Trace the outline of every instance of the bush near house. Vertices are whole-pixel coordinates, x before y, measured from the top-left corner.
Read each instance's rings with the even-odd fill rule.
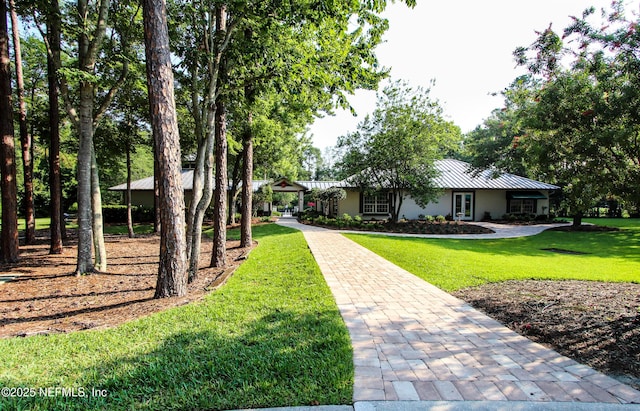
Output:
[[[102,209],[104,221],[106,223],[127,223],[127,205],[104,205]],[[140,206],[132,206],[132,218],[135,223],[148,222],[153,222],[154,216],[154,211],[152,208]]]
[[[422,220],[403,220],[399,222],[392,222],[385,220],[364,220],[361,216],[357,215],[353,217],[345,213],[341,217],[335,218],[328,217],[320,214],[315,211],[307,211],[299,217],[300,221],[305,224],[321,226],[327,228],[344,229],[364,231],[410,233],[419,234],[475,234],[492,233],[492,230],[479,226],[463,222],[447,220],[444,216],[429,217]]]

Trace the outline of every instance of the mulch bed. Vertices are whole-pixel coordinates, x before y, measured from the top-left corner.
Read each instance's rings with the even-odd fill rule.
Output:
[[[40,237],[36,245],[22,246],[19,263],[0,265],[1,278],[16,275],[13,280],[0,285],[0,337],[22,336],[68,332],[82,330],[112,327],[127,321],[198,300],[225,281],[241,263],[249,250],[239,248],[239,241],[227,241],[227,269],[209,267],[212,245],[211,240],[203,239],[200,268],[197,280],[188,286],[188,294],[184,297],[154,299],[158,267],[159,239],[158,235],[145,235],[131,239],[125,236],[106,236],[108,271],[79,276],[75,276],[77,249],[74,245],[66,245],[62,255],[48,255],[49,246],[46,238]]]
[[[579,281],[540,281],[528,280],[496,283],[461,290],[453,294],[469,303],[510,328],[534,341],[544,344],[567,356],[640,389],[640,284]]]

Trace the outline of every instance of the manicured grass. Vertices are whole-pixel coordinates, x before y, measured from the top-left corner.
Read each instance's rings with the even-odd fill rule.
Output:
[[[640,220],[599,219],[597,223],[611,226],[616,225],[624,227],[621,231],[595,233],[546,231],[536,236],[511,239],[483,240],[437,239],[424,239],[389,237],[373,235],[347,234],[349,238],[429,282],[447,291],[499,281],[524,279],[548,279],[559,280],[572,279],[617,282],[640,282]],[[588,253],[581,255],[562,254],[541,250],[545,248],[553,248]]]
[[[87,398],[44,397],[24,398],[0,398],[0,409],[103,409],[107,410],[151,409],[227,409],[319,404],[345,404],[351,402],[353,377],[352,354],[349,336],[329,290],[300,232],[271,224],[254,228],[254,235],[260,244],[224,287],[206,297],[204,301],[163,312],[107,330],[0,340],[0,385],[4,387],[84,387]],[[107,398],[91,397],[91,388],[106,390]]]

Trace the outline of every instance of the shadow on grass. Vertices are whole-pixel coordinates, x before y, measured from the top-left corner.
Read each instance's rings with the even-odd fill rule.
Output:
[[[69,410],[100,409],[186,409],[213,410],[249,407],[331,404],[347,404],[351,402],[353,377],[352,354],[349,338],[338,316],[333,312],[321,312],[316,315],[299,315],[294,312],[273,310],[245,325],[243,333],[225,329],[224,318],[210,319],[205,311],[199,313],[206,317],[194,320],[197,330],[183,329],[167,336],[149,352],[132,356],[121,355],[107,362],[99,362],[90,368],[79,370],[76,387],[84,387],[87,396],[83,398],[0,398],[0,409],[62,409]],[[11,387],[24,386],[23,382],[6,378],[6,373],[1,385]],[[92,389],[104,390],[106,397],[91,397]]]

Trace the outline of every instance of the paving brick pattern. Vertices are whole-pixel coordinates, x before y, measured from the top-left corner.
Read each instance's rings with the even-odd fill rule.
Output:
[[[350,333],[354,352],[355,377],[353,401],[427,400],[478,401],[550,401],[618,403],[640,403],[640,392],[519,335],[465,303],[369,251],[336,232],[298,224],[287,218],[282,223],[302,230],[312,252],[335,297],[338,306]]]

